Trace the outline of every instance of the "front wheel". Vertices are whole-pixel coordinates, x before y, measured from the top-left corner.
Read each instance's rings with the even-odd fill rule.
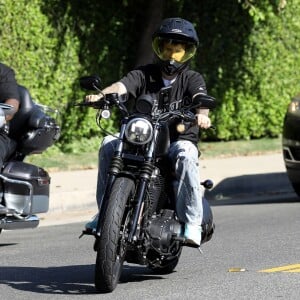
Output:
[[[126,239],[130,214],[130,210],[126,205],[133,196],[135,187],[134,181],[128,178],[121,177],[116,179],[112,187],[108,202],[105,216],[102,222],[102,227],[101,234],[98,246],[95,270],[95,286],[98,291],[103,292],[112,292],[117,286],[121,273],[126,252]]]

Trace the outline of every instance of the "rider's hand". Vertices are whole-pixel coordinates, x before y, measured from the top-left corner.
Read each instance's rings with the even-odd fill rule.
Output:
[[[95,102],[100,101],[103,97],[103,95],[99,94],[97,95],[89,95],[85,96],[85,102]]]
[[[211,121],[209,117],[207,115],[199,113],[200,114],[196,114],[196,121],[199,127],[202,128],[206,129],[210,127],[211,125]]]

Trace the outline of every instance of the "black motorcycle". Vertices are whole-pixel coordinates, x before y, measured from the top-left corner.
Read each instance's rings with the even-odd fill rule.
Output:
[[[178,130],[183,130],[187,124],[195,122],[195,116],[191,111],[195,108],[203,107],[211,109],[215,106],[214,98],[204,95],[195,97],[194,101],[181,110],[169,110],[166,106],[168,102],[166,98],[169,94],[168,87],[161,90],[159,100],[154,99],[149,95],[143,95],[136,99],[134,113],[130,114],[124,103],[124,99],[116,94],[107,94],[100,101],[77,104],[81,106],[87,106],[98,109],[97,124],[102,128],[100,122],[101,118],[109,118],[111,109],[116,106],[122,114],[117,147],[112,159],[107,180],[107,184],[102,203],[98,203],[99,207],[99,220],[95,231],[86,230],[82,233],[95,235],[94,249],[97,253],[95,272],[95,288],[101,292],[112,292],[116,287],[119,280],[124,262],[145,265],[157,273],[164,274],[172,272],[178,263],[185,240],[181,235],[183,225],[179,221],[176,215],[172,183],[174,179],[167,157],[170,140],[168,122],[173,119],[179,121]],[[202,227],[202,243],[210,240],[214,230],[212,211],[207,201],[203,199],[204,216]],[[100,78],[96,76],[87,76],[80,79],[81,87],[87,90],[93,90],[101,93],[100,84]],[[212,188],[212,182],[208,180],[202,183],[206,188]]]
[[[5,131],[12,138],[17,141],[17,147],[15,152],[6,160],[1,168],[0,175],[0,231],[17,229],[34,228],[39,225],[39,217],[35,214],[48,212],[49,207],[49,192],[50,178],[48,173],[43,168],[24,162],[25,157],[32,154],[37,154],[41,153],[56,142],[60,135],[60,128],[57,122],[57,112],[48,107],[37,104],[31,97],[27,89],[19,85],[20,103],[19,109],[9,124],[9,128],[2,122],[0,130]],[[0,106],[0,120],[4,120],[6,113],[13,107],[2,103]]]

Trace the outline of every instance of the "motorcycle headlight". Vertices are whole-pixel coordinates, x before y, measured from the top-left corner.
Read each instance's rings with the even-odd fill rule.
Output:
[[[134,118],[128,122],[125,132],[125,135],[128,141],[134,144],[140,145],[148,143],[151,139],[153,134],[153,128],[151,124],[148,120],[141,118]]]

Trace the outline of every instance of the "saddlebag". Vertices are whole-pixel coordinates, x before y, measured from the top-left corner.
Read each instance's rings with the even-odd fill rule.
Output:
[[[17,161],[13,161],[6,164],[1,175],[0,175],[2,183],[1,185],[4,203],[7,208],[13,209],[18,213],[24,215],[28,215],[47,212],[49,208],[49,190],[50,178],[47,172],[42,168],[26,163]]]

